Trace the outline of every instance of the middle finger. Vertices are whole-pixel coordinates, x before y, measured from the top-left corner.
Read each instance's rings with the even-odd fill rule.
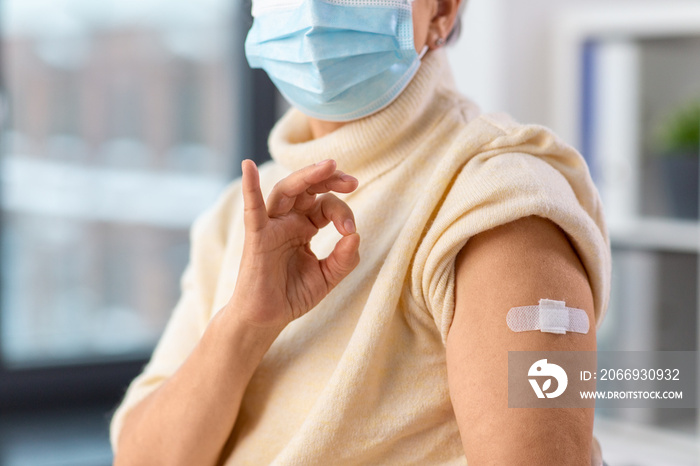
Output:
[[[270,217],[279,216],[285,214],[295,207],[299,196],[314,198],[315,194],[333,191],[345,193],[352,192],[357,186],[358,180],[335,169],[335,162],[331,160],[323,164],[310,166],[293,173],[276,184],[268,197],[267,203],[267,212]],[[305,201],[300,204],[310,204]]]

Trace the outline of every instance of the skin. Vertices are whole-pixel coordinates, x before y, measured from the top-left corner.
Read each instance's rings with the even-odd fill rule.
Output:
[[[239,277],[229,302],[214,316],[198,345],[175,373],[127,414],[118,442],[114,465],[214,465],[220,463],[224,447],[235,423],[246,386],[267,350],[288,323],[309,311],[358,265],[359,239],[351,209],[331,193],[351,193],[359,185],[356,179],[337,170],[334,160],[301,169],[278,182],[265,202],[261,194],[257,169],[252,161],[242,162],[245,238]],[[542,218],[528,217],[480,234],[470,239],[456,260],[456,310],[446,349],[450,393],[469,466],[536,464],[579,465],[600,464],[598,455],[591,456],[593,411],[581,409],[507,409],[507,351],[512,350],[595,350],[595,338],[592,295],[586,274],[565,234],[554,224]],[[505,327],[505,315],[510,307],[534,304],[542,297],[566,301],[568,306],[584,309],[590,317],[592,331],[585,335],[554,335],[538,332],[512,333]],[[416,50],[438,48],[437,38],[446,38],[454,22],[460,0],[415,0],[413,13]],[[309,240],[329,222],[342,236],[329,257],[320,260],[310,251]],[[309,119],[314,139],[340,128],[344,123]],[[200,380],[207,380],[206,398],[202,396]]]
[[[520,219],[477,235],[469,240],[457,257],[456,268],[456,307],[454,320],[447,339],[447,365],[450,394],[469,465],[528,465],[539,464],[580,465],[601,464],[599,454],[592,443],[593,409],[520,409],[508,408],[508,351],[595,351],[596,343],[592,295],[586,273],[565,234],[549,220],[534,216]],[[537,304],[542,297],[565,301],[567,306],[585,310],[591,324],[590,333],[557,335],[537,331],[514,333],[506,325],[506,314],[511,307]]]
[[[248,160],[242,163],[242,187],[244,202],[245,241],[241,262],[241,273],[229,302],[213,318],[199,343],[175,374],[135,407],[126,417],[118,442],[114,465],[215,465],[237,418],[244,391],[262,358],[281,331],[288,323],[309,311],[359,263],[359,236],[355,231],[354,217],[349,207],[329,192],[349,193],[356,189],[358,180],[337,170],[334,160],[300,169],[278,183],[265,202],[260,191],[258,172],[254,163]],[[342,237],[327,258],[320,260],[310,251],[309,242],[318,230],[331,222]],[[201,380],[207,380],[206,398],[200,386]]]

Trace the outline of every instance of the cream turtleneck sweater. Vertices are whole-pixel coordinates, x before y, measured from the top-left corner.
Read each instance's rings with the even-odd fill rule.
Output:
[[[319,139],[312,141],[307,119],[295,109],[288,112],[273,129],[269,143],[273,162],[261,166],[261,185],[265,196],[276,182],[294,170],[330,157],[336,160],[339,169],[358,178],[360,187],[352,194],[340,195],[352,208],[361,238],[359,266],[312,311],[289,325],[271,347],[250,382],[232,435],[236,443],[226,465],[466,464],[448,392],[444,344],[454,312],[454,259],[469,238],[483,231],[531,214],[551,219],[567,233],[587,272],[593,291],[598,325],[607,307],[610,285],[610,249],[600,201],[582,157],[543,127],[519,125],[503,115],[483,115],[454,89],[444,52],[428,52],[415,78],[395,102],[379,113],[351,123]],[[114,446],[125,413],[175,372],[198,341],[213,314],[229,300],[236,281],[244,234],[240,183],[235,180],[216,204],[201,216],[192,228],[192,258],[182,280],[182,296],[148,366],[132,384],[114,417],[111,430]],[[319,257],[327,255],[339,237],[330,226],[312,240],[312,247]]]

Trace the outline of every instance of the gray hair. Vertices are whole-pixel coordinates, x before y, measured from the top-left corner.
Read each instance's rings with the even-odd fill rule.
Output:
[[[468,0],[462,0],[460,4],[455,22],[452,29],[448,35],[446,39],[446,45],[452,45],[458,40],[461,33],[462,25],[462,16],[468,2]]]

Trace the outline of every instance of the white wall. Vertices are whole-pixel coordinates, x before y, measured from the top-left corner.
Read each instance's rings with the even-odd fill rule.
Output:
[[[563,10],[568,8],[594,5],[609,6],[615,4],[655,4],[684,3],[697,5],[697,0],[470,0],[464,13],[462,36],[458,43],[447,49],[459,90],[479,103],[484,111],[506,111],[522,122],[550,124],[552,76],[550,60],[552,23]]]

